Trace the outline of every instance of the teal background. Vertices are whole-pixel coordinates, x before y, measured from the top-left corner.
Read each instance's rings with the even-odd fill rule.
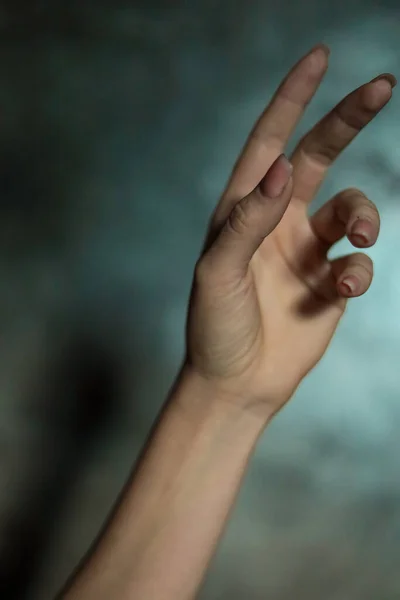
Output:
[[[122,486],[174,378],[182,356],[185,313],[193,269],[209,217],[250,128],[290,66],[317,42],[329,43],[332,51],[328,73],[289,147],[348,92],[384,71],[400,75],[398,2],[361,0],[350,2],[240,1],[115,2],[1,2],[0,16],[0,596],[8,599],[50,600],[95,537]],[[400,510],[399,427],[400,419],[399,206],[399,91],[395,89],[392,102],[335,163],[311,210],[345,187],[358,186],[380,207],[382,218],[381,240],[368,252],[375,262],[375,283],[364,297],[352,301],[329,351],[266,433],[258,447],[227,530],[214,559],[200,596],[201,600],[292,600],[391,600],[399,597]],[[351,251],[348,241],[342,241],[333,254]]]

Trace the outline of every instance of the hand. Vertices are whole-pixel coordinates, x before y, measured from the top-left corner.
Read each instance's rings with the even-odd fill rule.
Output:
[[[288,160],[280,154],[327,70],[329,49],[320,44],[295,65],[281,84],[269,105],[256,124],[236,165],[226,189],[212,217],[202,255],[196,266],[187,321],[187,352],[184,366],[245,407],[263,406],[269,415],[275,414],[292,395],[301,381],[323,355],[345,310],[348,298],[363,295],[372,283],[373,263],[366,254],[359,252],[330,261],[327,254],[332,245],[346,235],[356,248],[370,247],[376,242],[380,223],[377,207],[360,191],[352,188],[340,192],[309,218],[307,209],[324,179],[330,166],[339,154],[390,100],[396,80],[390,73],[362,86],[347,96],[309,132],[301,140],[291,156],[292,176]]]

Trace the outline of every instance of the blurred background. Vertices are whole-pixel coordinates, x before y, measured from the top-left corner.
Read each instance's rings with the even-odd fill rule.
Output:
[[[182,358],[184,322],[193,269],[210,215],[248,132],[290,66],[319,41],[329,44],[332,51],[328,73],[290,146],[348,92],[384,71],[400,76],[400,11],[397,0],[355,0],[347,2],[245,0],[147,1],[0,1],[0,597],[9,600],[45,600],[53,597],[95,537],[122,486],[173,381]],[[311,210],[345,187],[357,186],[379,205],[382,217],[381,239],[369,253],[375,262],[376,278],[367,295],[352,302],[328,353],[266,433],[258,447],[227,530],[201,591],[200,600],[292,600],[390,600],[399,598],[400,510],[400,375],[399,188],[400,184],[399,89],[395,89],[392,101],[336,163]],[[351,251],[347,241],[340,243],[333,254]]]

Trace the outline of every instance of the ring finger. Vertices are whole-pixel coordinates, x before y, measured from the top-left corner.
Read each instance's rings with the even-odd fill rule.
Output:
[[[374,245],[378,237],[380,228],[380,218],[378,210],[374,203],[365,196],[359,189],[350,188],[340,192],[320,208],[310,219],[311,228],[326,252],[338,241],[346,235],[351,243],[356,247],[365,248]]]

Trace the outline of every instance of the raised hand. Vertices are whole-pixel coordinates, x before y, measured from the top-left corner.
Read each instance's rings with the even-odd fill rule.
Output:
[[[267,416],[275,414],[292,395],[301,381],[323,355],[345,310],[349,298],[363,295],[371,284],[373,273],[373,261],[364,253],[358,252],[329,261],[327,254],[332,245],[346,235],[355,248],[368,248],[376,242],[380,223],[377,208],[363,192],[355,188],[344,190],[331,199],[310,218],[308,208],[336,157],[390,100],[396,80],[390,73],[380,76],[349,94],[309,132],[300,141],[289,161],[282,154],[289,138],[327,71],[329,50],[320,44],[297,63],[285,78],[253,129],[211,220],[203,251],[195,270],[187,323],[187,348],[185,368],[245,408],[260,411]]]

